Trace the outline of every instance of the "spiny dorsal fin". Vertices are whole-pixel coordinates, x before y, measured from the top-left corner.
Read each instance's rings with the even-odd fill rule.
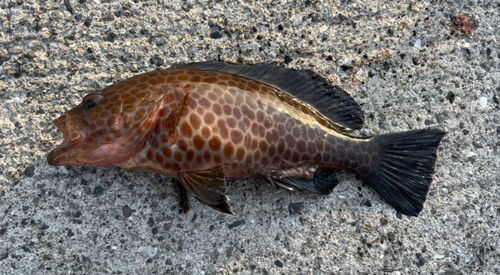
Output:
[[[326,117],[341,126],[339,130],[347,131],[359,129],[363,126],[363,115],[360,107],[346,91],[340,87],[332,84],[325,78],[311,71],[303,70],[288,69],[275,63],[261,63],[253,65],[235,64],[230,64],[219,62],[201,62],[177,66],[177,68],[185,68],[212,71],[219,71],[231,73],[265,83],[275,87],[285,92],[310,105]]]
[[[225,177],[222,166],[218,165],[205,170],[195,171],[180,171],[178,174],[179,179],[182,184],[190,194],[202,203],[207,205],[221,212],[234,215],[227,203],[225,195],[226,185]]]

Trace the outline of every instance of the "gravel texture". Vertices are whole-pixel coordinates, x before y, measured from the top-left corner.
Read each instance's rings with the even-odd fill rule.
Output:
[[[0,2],[0,274],[390,274],[500,274],[500,268],[500,50],[500,1],[361,1],[285,1],[101,0],[5,0]],[[358,134],[369,135],[438,126],[448,132],[440,147],[435,179],[423,212],[416,218],[399,215],[354,174],[342,172],[339,176],[340,184],[330,196],[289,192],[271,187],[261,179],[238,179],[229,181],[228,194],[235,216],[220,214],[192,199],[188,215],[178,214],[176,197],[169,179],[153,174],[108,167],[50,167],[45,156],[63,137],[50,122],[65,110],[77,105],[85,94],[137,74],[167,67],[172,63],[216,60],[251,63],[279,60],[291,68],[314,70],[341,85],[360,103],[365,115],[365,126]],[[462,15],[473,20],[464,23]]]

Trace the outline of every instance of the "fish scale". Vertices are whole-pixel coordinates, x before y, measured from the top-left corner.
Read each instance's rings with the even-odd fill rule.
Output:
[[[445,133],[441,130],[430,129],[383,135],[370,138],[358,138],[350,135],[348,131],[362,127],[362,115],[358,105],[345,91],[312,72],[291,70],[271,64],[242,65],[209,62],[190,64],[144,74],[119,82],[99,92],[85,96],[81,104],[54,121],[55,125],[64,133],[65,141],[48,155],[48,162],[53,165],[110,165],[126,168],[160,173],[180,181],[176,185],[182,211],[189,211],[185,193],[189,193],[202,202],[222,212],[232,213],[225,197],[226,178],[256,177],[261,176],[272,184],[292,191],[300,189],[322,194],[329,194],[336,184],[333,170],[341,169],[357,172],[397,210],[409,215],[415,215],[422,210],[434,171],[437,147]],[[316,97],[320,102],[310,101]]]

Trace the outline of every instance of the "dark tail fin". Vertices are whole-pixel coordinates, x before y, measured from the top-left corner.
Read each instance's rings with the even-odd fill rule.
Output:
[[[398,211],[406,215],[417,216],[422,209],[432,180],[436,159],[436,151],[439,144],[446,132],[438,129],[425,129],[399,133],[387,134],[374,137],[370,140],[371,145],[375,152],[378,150],[378,155],[370,156],[369,160],[358,171],[375,190],[391,205]]]

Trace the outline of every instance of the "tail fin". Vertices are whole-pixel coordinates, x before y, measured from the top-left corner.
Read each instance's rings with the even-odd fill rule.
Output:
[[[374,137],[370,140],[371,145],[375,152],[378,151],[378,155],[369,157],[370,161],[366,162],[358,171],[375,190],[391,205],[398,211],[406,215],[417,216],[423,208],[430,185],[432,181],[436,159],[436,150],[445,134],[445,132],[439,129],[425,129],[398,133],[387,134]]]

